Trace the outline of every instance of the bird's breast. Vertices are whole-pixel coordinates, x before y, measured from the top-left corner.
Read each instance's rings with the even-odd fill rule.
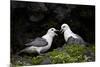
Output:
[[[50,49],[52,43],[52,39],[46,39],[48,43],[46,46],[41,47],[41,51],[45,52],[46,51],[49,49]]]
[[[71,35],[70,33],[66,32],[64,32],[64,38],[66,42]]]

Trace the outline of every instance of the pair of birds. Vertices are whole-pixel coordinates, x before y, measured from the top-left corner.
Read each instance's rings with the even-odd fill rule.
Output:
[[[16,54],[19,54],[23,52],[30,53],[36,53],[41,54],[49,49],[50,49],[51,46],[53,41],[53,38],[58,35],[56,32],[60,30],[58,30],[57,30],[54,28],[50,28],[47,32],[46,34],[41,37],[36,37],[38,38],[34,39],[35,40],[24,45],[28,46],[27,47]],[[73,33],[70,28],[67,24],[62,24],[61,26],[61,30],[60,31],[63,33],[64,31],[64,38],[67,43],[83,43],[84,44],[85,43],[83,39],[78,35]],[[70,42],[71,41],[73,42]]]

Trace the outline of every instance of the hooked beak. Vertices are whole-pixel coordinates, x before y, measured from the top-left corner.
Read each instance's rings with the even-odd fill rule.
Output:
[[[63,33],[64,32],[63,29],[60,29],[60,32]]]
[[[56,36],[58,36],[57,32],[59,32],[59,30],[56,30],[55,33]]]

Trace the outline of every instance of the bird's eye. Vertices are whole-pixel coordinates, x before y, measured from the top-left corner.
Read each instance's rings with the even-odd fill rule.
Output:
[[[50,30],[53,31],[53,29]]]

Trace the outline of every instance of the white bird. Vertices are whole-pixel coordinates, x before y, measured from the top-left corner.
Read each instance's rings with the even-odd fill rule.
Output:
[[[78,35],[72,32],[70,28],[67,24],[62,24],[61,26],[61,30],[60,31],[64,32],[64,37],[65,41],[69,44],[73,44],[71,43],[76,44],[86,44],[82,38],[83,37],[81,37]]]
[[[41,54],[43,52],[47,51],[47,50],[51,48],[49,47],[51,47],[54,36],[57,36],[56,31],[59,31],[54,28],[50,28],[44,36],[36,38],[35,40],[29,43],[25,44],[27,47],[16,54],[19,54],[23,52],[30,53],[36,53]]]

